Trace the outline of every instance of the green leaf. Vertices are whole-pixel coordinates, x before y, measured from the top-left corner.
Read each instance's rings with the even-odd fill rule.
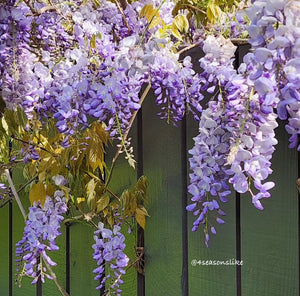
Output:
[[[32,186],[29,193],[29,199],[32,206],[34,202],[36,202],[40,201],[40,202],[43,207],[46,199],[46,192],[44,184],[42,182],[38,182],[38,183],[32,185]]]
[[[136,187],[137,190],[141,192],[142,192],[142,193],[146,198],[147,192],[147,188],[149,184],[149,183],[146,177],[145,176],[141,176],[137,182]]]

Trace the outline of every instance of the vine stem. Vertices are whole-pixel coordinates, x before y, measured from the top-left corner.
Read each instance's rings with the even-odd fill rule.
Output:
[[[189,7],[187,8],[193,9],[205,15],[206,15],[206,12],[203,10],[197,7],[190,4],[183,4],[184,8]]]
[[[24,218],[25,221],[27,216],[23,206],[19,197],[17,191],[15,187],[12,179],[10,175],[10,173],[8,169],[5,169],[5,174],[11,188],[13,194],[17,203]]]
[[[122,150],[123,145],[120,145],[112,161],[111,169],[110,169],[109,173],[105,186],[105,188],[107,188],[112,176],[112,172],[114,168],[116,162]],[[125,142],[128,136],[130,130],[139,110],[136,110],[133,114],[129,123],[129,125],[122,138],[122,142]],[[141,106],[151,88],[151,82],[149,82],[147,86],[140,99],[139,104]]]
[[[24,144],[31,145],[35,146],[35,147],[40,149],[50,154],[54,157],[56,157],[59,156],[54,153],[41,146],[37,144],[29,143],[29,142],[22,139],[20,139],[12,135],[11,138]]]
[[[60,284],[57,278],[55,273],[52,269],[51,267],[46,260],[42,257],[42,259],[48,270],[49,271],[52,278],[60,292],[63,296],[70,296]]]
[[[187,46],[183,48],[179,51],[176,53],[180,55],[185,52],[191,49],[200,45],[200,42],[196,42],[198,43],[195,43],[189,46]]]
[[[116,5],[122,16],[124,23],[127,28],[129,33],[131,32],[129,31],[131,31],[128,23],[126,19],[126,17],[122,8],[117,0],[113,0],[113,1]]]

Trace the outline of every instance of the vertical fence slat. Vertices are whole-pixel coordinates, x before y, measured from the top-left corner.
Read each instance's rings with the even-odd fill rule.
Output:
[[[182,178],[182,198],[181,203],[182,207],[181,211],[182,211],[181,215],[182,227],[182,277],[181,281],[182,285],[182,296],[189,296],[189,282],[188,274],[189,270],[188,253],[188,223],[186,205],[187,207],[187,129],[186,116],[184,116],[181,125],[181,156]]]
[[[40,276],[39,278],[35,286],[36,286],[36,296],[42,296],[43,294],[43,286]],[[37,264],[40,264],[41,263],[39,259],[37,260]],[[36,271],[38,272],[36,273],[40,275],[40,271]]]
[[[151,217],[147,222],[145,232],[145,239],[146,243],[145,252],[145,259],[146,295],[169,295],[176,296],[181,295],[181,277],[182,261],[181,228],[182,170],[180,162],[181,155],[180,146],[180,129],[176,128],[171,124],[167,125],[166,120],[159,120],[157,114],[161,110],[155,106],[155,99],[153,93],[146,98],[144,105],[143,121],[144,131],[144,172],[149,180],[149,200],[148,211]]]
[[[298,163],[297,161],[298,167],[298,178],[296,182],[297,187],[298,191],[298,205],[297,203],[298,209],[298,295],[300,295],[300,153],[298,150],[297,157]],[[299,142],[300,138],[298,135],[298,140]]]
[[[300,152],[297,153],[298,165],[298,179],[296,185],[297,183],[298,189],[298,295],[300,295],[300,185],[298,181],[300,177]]]
[[[92,246],[94,242],[93,239],[93,233],[94,229],[88,225],[84,225],[77,223],[75,223],[70,226],[70,243],[71,247],[70,252],[70,294],[75,296],[80,295],[99,296],[99,293],[96,289],[97,283],[94,278],[93,270],[97,267],[93,259],[93,251]]]
[[[236,258],[234,258],[240,262],[242,260],[241,255],[242,257],[241,250],[241,198],[241,194],[237,192],[235,194],[236,203],[235,201],[235,213],[236,235]],[[237,296],[241,296],[242,294],[242,285],[241,281],[242,275],[241,276],[242,270],[242,266],[238,264],[237,266],[236,264],[236,294]],[[239,66],[242,61],[242,51],[241,47],[237,47],[235,54],[235,69],[238,69]]]
[[[10,281],[8,277],[9,267],[9,259],[8,261],[9,255],[9,207],[7,203],[3,208],[0,209],[1,210],[0,221],[1,226],[0,237],[0,288],[1,294],[11,296],[9,289],[9,285]]]
[[[235,196],[236,200],[235,207],[236,215],[236,219],[235,224],[236,222],[236,257],[235,259],[240,262],[241,262],[242,258],[241,251],[241,200],[240,202],[241,197],[240,193],[236,192]],[[241,272],[241,270],[242,266],[238,264],[237,266],[236,264],[236,294],[237,296],[241,296],[242,294]]]
[[[143,116],[142,109],[139,110],[137,117],[137,178],[140,178],[144,173],[143,152]],[[145,296],[145,275],[137,270],[137,296]],[[144,251],[145,244],[144,235],[144,230],[142,227],[138,226],[137,233],[137,247],[138,251],[140,249]],[[141,266],[143,273],[144,271],[143,264],[145,259],[145,255],[143,254],[141,258]]]
[[[250,195],[243,195],[241,199],[242,223],[243,229],[242,237],[243,259],[242,288],[243,296],[250,296],[255,295],[266,296],[297,295],[298,291],[298,270],[296,258],[298,250],[297,235],[297,217],[298,213],[297,204],[297,189],[295,184],[297,177],[297,152],[288,148],[288,136],[282,124],[275,130],[279,141],[272,160],[272,165],[273,173],[269,179],[275,182],[276,186],[271,191],[271,198],[262,200],[264,211],[259,211],[252,204]]]
[[[66,292],[70,294],[70,271],[71,267],[70,254],[70,247],[71,249],[70,240],[70,224],[68,223],[66,223],[65,230],[66,235],[65,240],[65,288]]]
[[[8,246],[9,258],[9,296],[12,296],[13,286],[13,205],[11,200],[9,203],[9,218],[8,216],[9,224],[8,222],[9,228],[9,234],[8,232],[9,240]]]

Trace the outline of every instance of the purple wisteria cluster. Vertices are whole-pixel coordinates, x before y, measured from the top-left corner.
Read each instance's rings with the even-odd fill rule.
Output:
[[[178,61],[179,55],[173,54],[173,44],[168,33],[166,37],[152,36],[158,27],[148,29],[146,19],[139,16],[141,9],[148,1],[139,1],[128,4],[124,11],[120,11],[116,5],[109,1],[101,1],[101,5],[96,9],[91,0],[82,5],[76,2],[72,5],[65,2],[54,1],[50,10],[45,3],[35,2],[30,5],[25,1],[15,6],[7,6],[0,9],[0,17],[2,40],[0,50],[2,96],[8,107],[13,108],[17,105],[22,105],[29,116],[35,111],[41,118],[54,117],[59,131],[67,135],[73,135],[79,129],[87,125],[87,118],[91,117],[105,122],[112,137],[119,134],[119,130],[126,131],[133,113],[140,108],[139,95],[143,84],[150,82],[159,96],[157,104],[162,106],[161,116],[176,121],[182,119],[186,102],[195,107],[197,112],[201,109],[199,103],[200,98],[197,77],[191,68],[191,63]],[[168,2],[160,7],[160,13],[169,25],[172,19],[172,5]],[[160,3],[148,2],[158,7]]]
[[[0,184],[0,200],[5,199],[5,197],[9,194],[9,190],[6,185],[7,184],[1,183]]]
[[[208,36],[204,42],[203,49],[206,56],[199,61],[203,70],[201,74],[202,90],[214,95],[201,116],[198,135],[195,139],[195,145],[191,152],[190,164],[192,171],[190,177],[191,183],[188,190],[192,195],[192,203],[186,208],[197,216],[192,230],[196,230],[200,224],[204,225],[205,238],[208,246],[210,226],[212,234],[216,232],[209,219],[209,213],[214,210],[220,214],[225,214],[220,209],[218,201],[226,201],[224,194],[229,195],[229,183],[239,193],[249,192],[252,198],[252,202],[256,208],[263,209],[261,199],[270,197],[269,190],[273,188],[275,184],[267,179],[272,172],[271,165],[271,159],[277,143],[274,130],[278,126],[277,117],[282,120],[289,120],[286,129],[291,135],[289,147],[300,149],[298,140],[300,129],[300,111],[299,75],[300,71],[299,38],[300,34],[299,27],[300,6],[298,2],[292,1],[256,1],[246,10],[250,23],[248,30],[252,50],[244,58],[237,72],[233,67],[230,59],[233,55],[233,51],[220,55],[224,44],[219,37]],[[217,214],[216,221],[222,224],[224,221]],[[225,46],[228,51],[231,46]]]
[[[299,128],[300,76],[300,33],[299,29],[300,5],[298,1],[286,1],[278,0],[276,1],[256,1],[247,11],[251,24],[248,30],[251,37],[249,41],[254,51],[254,58],[256,65],[255,79],[256,79],[255,87],[260,96],[265,96],[268,105],[273,105],[277,110],[278,117],[282,120],[288,120],[286,127],[287,132],[291,134],[290,141],[290,147],[300,149],[298,141]]]
[[[120,286],[123,282],[121,277],[125,272],[124,268],[128,265],[129,259],[124,252],[125,246],[125,239],[124,235],[120,232],[121,226],[115,225],[112,230],[105,228],[103,223],[99,222],[98,226],[98,230],[94,234],[95,243],[93,246],[94,252],[93,257],[96,262],[98,267],[93,271],[96,275],[95,280],[100,281],[100,285],[96,289],[101,289],[103,288],[112,295],[121,295],[121,291]],[[111,269],[113,272],[113,274],[110,273],[106,275],[105,274],[106,267]]]
[[[274,130],[277,126],[276,117],[274,111],[276,96],[270,98],[271,94],[262,91],[257,80],[257,64],[252,53],[245,56],[244,62],[240,67],[238,72],[233,68],[232,59],[235,50],[233,46],[225,46],[223,38],[210,36],[204,42],[203,50],[206,56],[199,61],[203,71],[201,75],[203,85],[202,90],[212,93],[216,99],[210,101],[206,110],[202,112],[199,128],[199,134],[195,139],[195,147],[190,151],[192,155],[190,162],[192,172],[190,176],[191,182],[189,188],[193,203],[186,208],[197,216],[192,230],[196,231],[200,224],[204,224],[205,239],[207,246],[209,238],[209,228],[211,228],[211,233],[215,233],[215,229],[209,218],[210,212],[214,210],[218,213],[216,221],[221,224],[225,222],[218,216],[226,214],[220,208],[217,198],[222,202],[226,201],[226,197],[230,192],[229,183],[239,193],[249,192],[252,197],[252,203],[259,209],[263,209],[260,199],[270,197],[269,190],[274,187],[274,183],[265,181],[271,173],[271,159],[277,143]]]
[[[219,198],[222,202],[228,201],[226,197],[230,192],[227,182],[229,177],[226,173],[226,158],[223,156],[229,154],[229,137],[232,135],[222,127],[223,116],[223,107],[221,102],[215,102],[211,101],[208,108],[203,111],[199,125],[199,135],[194,138],[195,144],[193,148],[189,151],[192,156],[190,159],[190,168],[192,172],[190,175],[190,184],[188,188],[190,194],[192,194],[192,204],[186,207],[188,211],[192,211],[197,217],[193,224],[192,231],[196,231],[201,223],[205,223],[204,229],[206,240],[206,244],[208,245],[209,236],[208,231],[210,229],[212,233],[216,233],[213,224],[209,224],[207,219],[209,211],[216,210],[219,215],[226,215],[220,208],[218,201]],[[219,216],[215,218],[217,222],[222,224],[224,222]]]
[[[156,104],[161,107],[160,117],[175,122],[182,120],[187,108],[193,112],[198,119],[198,115],[202,110],[200,103],[204,96],[200,93],[201,83],[198,73],[197,75],[193,69],[193,66],[191,62],[191,58],[188,56],[184,58],[182,63],[178,63],[178,57],[169,50],[160,49],[159,54],[154,57],[153,65],[150,65],[150,74],[152,87],[156,96]]]
[[[16,245],[16,251],[18,270],[20,276],[26,275],[33,278],[32,283],[36,283],[40,277],[43,283],[45,280],[45,276],[51,279],[53,278],[48,274],[44,262],[50,266],[55,266],[56,264],[48,255],[49,252],[58,250],[59,248],[56,244],[56,238],[61,234],[59,230],[61,223],[64,219],[63,214],[67,212],[67,207],[63,191],[56,191],[54,194],[54,200],[48,196],[47,196],[43,207],[40,202],[35,202],[29,209],[28,220],[25,221],[26,225],[24,229],[23,237]]]

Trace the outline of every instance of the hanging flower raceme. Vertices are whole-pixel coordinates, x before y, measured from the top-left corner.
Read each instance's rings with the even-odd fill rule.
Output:
[[[257,70],[250,78],[256,81],[254,85],[260,96],[260,100],[264,100],[263,106],[272,104],[276,108],[279,119],[284,120],[288,119],[288,123],[286,127],[287,132],[292,135],[290,139],[290,148],[300,147],[297,139],[299,132],[298,124],[299,120],[299,112],[300,90],[299,86],[300,78],[300,58],[299,51],[300,41],[299,24],[300,6],[298,1],[257,1],[247,10],[251,23],[248,29],[251,38],[249,41],[254,50],[254,54],[253,61]]]
[[[56,191],[54,194],[54,200],[47,196],[44,205],[39,202],[34,202],[33,206],[29,208],[28,220],[26,221],[26,225],[24,229],[23,238],[16,245],[16,256],[20,258],[17,260],[18,264],[18,272],[20,276],[26,275],[33,278],[32,283],[36,283],[39,278],[44,282],[45,276],[51,279],[51,277],[47,272],[45,265],[54,266],[57,264],[48,256],[49,252],[58,250],[59,248],[56,244],[56,238],[61,234],[59,231],[60,225],[64,218],[62,215],[67,211],[67,207],[63,191]]]
[[[124,253],[125,245],[125,238],[123,234],[119,232],[120,230],[120,226],[115,225],[112,230],[105,228],[103,223],[99,221],[98,229],[95,233],[94,240],[95,238],[95,243],[93,246],[94,251],[93,258],[97,263],[98,267],[93,272],[98,275],[94,279],[98,281],[100,280],[100,284],[97,289],[105,288],[105,290],[110,292],[110,295],[121,295],[121,291],[120,286],[123,282],[121,276],[126,273],[124,268],[128,265],[129,259]],[[107,274],[105,272],[111,269],[111,273]]]
[[[277,143],[274,130],[277,126],[276,117],[273,110],[276,100],[276,96],[262,91],[257,87],[255,88],[256,81],[252,78],[257,71],[258,67],[253,58],[252,54],[247,55],[239,69],[240,74],[234,71],[231,58],[235,48],[227,55],[223,52],[225,43],[220,39],[210,36],[204,43],[203,49],[207,55],[199,61],[204,70],[201,75],[203,85],[202,89],[210,93],[218,92],[217,100],[209,102],[208,108],[202,112],[199,128],[199,134],[195,139],[195,147],[189,152],[193,155],[189,162],[192,170],[189,192],[193,195],[192,199],[193,203],[186,208],[198,216],[194,223],[193,230],[197,229],[200,224],[204,225],[206,245],[209,239],[208,227],[213,227],[211,232],[215,234],[215,227],[210,226],[209,213],[214,210],[223,214],[215,197],[217,196],[222,201],[226,201],[225,196],[230,193],[229,184],[231,183],[236,191],[240,193],[250,192],[253,204],[259,209],[263,209],[260,199],[270,197],[269,190],[274,187],[274,183],[265,181],[272,172],[271,167],[271,159]],[[275,81],[270,78],[265,77],[271,90],[276,89]],[[225,222],[217,216],[216,221],[221,224]]]

